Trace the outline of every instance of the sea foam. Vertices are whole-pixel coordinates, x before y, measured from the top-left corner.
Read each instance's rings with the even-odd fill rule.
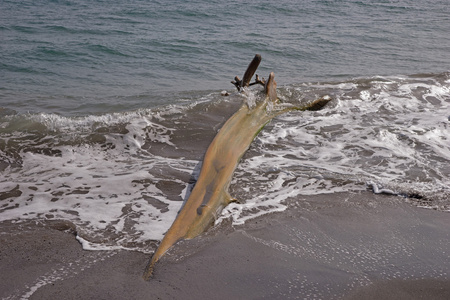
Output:
[[[200,98],[195,103],[119,113],[81,117],[65,117],[49,114],[22,115],[3,117],[1,130],[5,143],[1,146],[2,164],[0,220],[66,220],[75,224],[78,238],[87,249],[129,249],[150,252],[172,223],[195,182],[204,152],[221,125],[242,103],[242,97],[235,93],[225,98],[213,93]],[[261,215],[286,210],[286,200],[301,201],[302,197],[322,193],[370,191],[401,196],[415,205],[449,211],[450,144],[448,138],[449,87],[445,76],[435,78],[377,77],[342,82],[292,85],[278,88],[282,105],[300,105],[324,95],[330,95],[333,100],[321,111],[289,112],[274,119],[260,132],[236,169],[230,188],[231,195],[240,201],[225,208],[217,222],[229,219],[236,225]]]

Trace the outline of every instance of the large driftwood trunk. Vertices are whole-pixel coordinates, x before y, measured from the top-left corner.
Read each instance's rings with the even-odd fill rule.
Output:
[[[270,74],[268,80],[260,79],[257,75],[254,83],[250,83],[251,79],[255,73],[261,61],[261,56],[257,54],[249,65],[241,81],[237,75],[233,83],[239,91],[253,84],[260,84],[264,86],[265,95],[264,100],[252,107],[244,103],[237,112],[227,120],[206,151],[202,167],[197,183],[185,204],[153,255],[144,273],[144,279],[148,280],[151,276],[156,263],[178,240],[194,238],[212,226],[224,207],[233,200],[228,191],[232,176],[242,156],[247,150],[258,133],[273,117],[290,110],[303,110],[324,105],[330,100],[319,99],[305,107],[291,107],[280,110],[268,109],[269,102],[273,108],[277,103],[276,83],[274,79],[274,72]]]

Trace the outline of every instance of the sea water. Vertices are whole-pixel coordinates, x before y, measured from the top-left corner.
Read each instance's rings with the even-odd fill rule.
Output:
[[[188,193],[207,147],[224,122],[246,101],[250,105],[260,97],[260,87],[254,87],[244,96],[237,93],[230,82],[236,75],[241,76],[255,53],[260,53],[263,60],[257,72],[262,78],[275,71],[280,101],[287,105],[300,105],[326,95],[333,99],[324,110],[315,112],[290,112],[272,120],[257,137],[237,168],[229,192],[240,201],[227,207],[218,220],[231,219],[234,224],[241,224],[250,218],[285,209],[284,201],[318,193],[353,192],[364,190],[397,195],[413,205],[444,211],[450,210],[450,38],[450,6],[447,1],[275,1],[246,2],[242,1],[5,1],[0,2],[0,221],[26,221],[66,220],[76,225],[78,237],[86,249],[111,249],[122,248],[150,252],[170,226]],[[231,95],[221,96],[224,89]]]

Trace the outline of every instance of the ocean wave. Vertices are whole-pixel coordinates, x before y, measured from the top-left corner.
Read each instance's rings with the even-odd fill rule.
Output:
[[[246,99],[232,90],[227,98],[214,91],[190,96],[159,107],[74,117],[46,113],[32,114],[8,114],[0,116],[1,198],[0,220],[47,219],[64,219],[76,224],[78,235],[91,247],[121,247],[148,252],[170,225],[188,192],[192,175],[209,143],[225,121]],[[247,220],[267,213],[284,210],[288,199],[298,201],[304,196],[321,193],[372,191],[400,196],[414,205],[445,211],[449,210],[450,147],[448,143],[450,92],[449,73],[406,76],[379,76],[332,82],[294,84],[279,87],[280,100],[290,105],[298,105],[328,94],[333,99],[325,110],[313,112],[292,112],[277,117],[259,134],[237,168],[229,191],[240,201],[227,207],[219,220],[231,219],[234,224],[241,224]],[[260,93],[256,87],[251,93]]]

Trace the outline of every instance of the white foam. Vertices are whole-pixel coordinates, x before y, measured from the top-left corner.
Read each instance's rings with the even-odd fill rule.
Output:
[[[440,205],[440,210],[448,210],[450,190],[449,182],[450,148],[447,118],[450,110],[448,86],[431,85],[424,83],[417,84],[380,80],[368,90],[363,90],[356,94],[360,98],[352,96],[359,87],[354,83],[335,85],[337,92],[331,105],[322,112],[294,112],[280,116],[258,135],[257,141],[252,147],[252,155],[244,160],[238,167],[233,183],[237,192],[245,196],[244,204],[232,204],[223,211],[222,218],[231,218],[235,224],[241,224],[250,218],[269,212],[283,210],[285,200],[303,195],[344,191],[366,190],[369,186],[375,193],[402,194],[418,194],[435,199]],[[430,96],[443,100],[437,107],[436,102],[422,101]],[[327,90],[334,87],[326,85]],[[272,170],[269,174],[264,170]]]
[[[247,220],[263,214],[286,209],[286,200],[313,194],[372,189],[376,192],[391,192],[395,194],[418,194],[435,201],[429,205],[444,211],[450,210],[449,166],[450,162],[449,122],[450,100],[448,83],[422,81],[418,83],[409,78],[379,78],[372,81],[330,84],[304,85],[280,91],[287,105],[310,101],[319,95],[330,94],[334,100],[324,110],[315,112],[291,112],[277,117],[261,132],[237,168],[229,192],[242,203],[234,203],[225,208],[217,222],[230,217],[234,224],[242,224]],[[196,112],[196,103],[185,107],[172,105],[156,110],[145,110],[121,114],[68,118],[42,114],[35,117],[55,131],[30,142],[47,146],[59,154],[49,155],[36,151],[20,151],[20,166],[7,168],[0,179],[0,189],[7,192],[16,189],[22,194],[2,201],[0,221],[18,219],[62,219],[71,221],[76,225],[79,238],[86,249],[133,249],[146,252],[151,251],[150,240],[160,240],[175,218],[189,189],[187,181],[199,161],[167,154],[165,149],[183,149],[188,141],[177,136],[186,122],[179,122],[179,118],[190,118],[189,111]],[[99,130],[105,139],[101,144],[84,141],[88,135]],[[191,148],[201,155],[207,150]],[[206,99],[200,99],[203,108],[207,108]],[[176,193],[168,195],[175,187]],[[26,132],[19,136],[26,138]]]
[[[19,197],[9,198],[7,205],[12,209],[4,209],[0,216],[0,220],[43,218],[48,219],[63,219],[72,221],[86,240],[93,240],[82,244],[88,249],[101,249],[136,248],[143,251],[151,251],[150,247],[141,249],[137,246],[129,246],[144,244],[152,240],[160,240],[173,221],[182,203],[181,199],[170,199],[156,186],[161,180],[173,182],[183,187],[188,184],[176,178],[169,178],[152,171],[155,168],[170,170],[172,165],[179,172],[189,174],[196,162],[182,159],[151,155],[141,148],[147,141],[174,146],[171,141],[172,129],[151,121],[152,116],[143,116],[139,114],[130,114],[126,128],[127,133],[105,133],[106,140],[104,144],[79,143],[75,145],[71,143],[51,148],[60,151],[60,155],[51,156],[33,152],[21,152],[21,168],[9,168],[3,172],[3,176],[0,182],[0,189],[4,191],[12,190],[18,186],[21,193]],[[100,120],[96,117],[81,119],[60,118],[41,115],[36,117],[52,121],[52,130],[67,132],[80,135],[79,127],[83,125],[89,134],[87,127]],[[146,195],[160,203],[160,207],[156,207],[154,202],[145,200]],[[110,144],[109,149],[103,146]]]

